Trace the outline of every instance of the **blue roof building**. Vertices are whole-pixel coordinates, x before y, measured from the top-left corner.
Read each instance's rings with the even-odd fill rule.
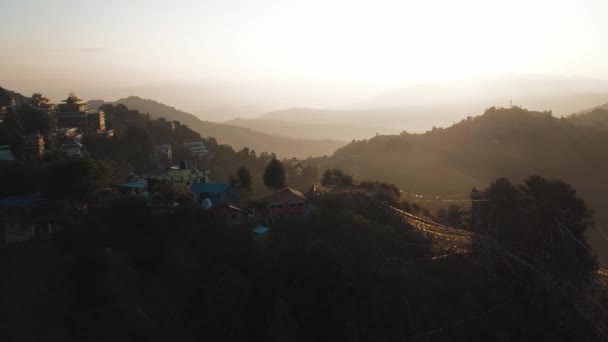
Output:
[[[148,182],[145,180],[137,180],[139,181],[134,181],[126,183],[124,183],[116,185],[116,186],[120,191],[121,193],[126,194],[135,194],[147,196],[148,194]]]
[[[190,188],[194,194],[194,198],[195,204],[199,206],[203,204],[203,200],[208,199],[212,201],[213,206],[220,203],[227,203],[239,199],[234,189],[230,184],[218,183],[193,183]]]
[[[119,184],[116,186],[120,188],[137,189],[144,189],[148,187],[148,184],[146,180],[142,180],[140,181],[131,182],[127,183]]]

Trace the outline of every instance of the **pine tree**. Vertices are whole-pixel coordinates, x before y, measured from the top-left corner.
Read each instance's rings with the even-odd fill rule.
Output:
[[[265,186],[266,186],[270,189],[275,190],[282,188],[286,185],[286,179],[285,170],[283,164],[275,158],[273,158],[268,165],[265,170],[263,178]]]

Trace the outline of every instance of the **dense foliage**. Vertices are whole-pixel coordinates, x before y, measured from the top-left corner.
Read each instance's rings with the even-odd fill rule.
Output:
[[[537,176],[527,177],[521,185],[513,185],[506,179],[502,178],[495,181],[484,192],[471,194],[478,202],[474,202],[472,214],[472,229],[476,232],[495,239],[508,249],[532,263],[538,270],[550,274],[560,282],[569,282],[575,284],[589,281],[597,266],[595,258],[587,242],[585,234],[591,223],[591,218],[583,201],[577,197],[574,188],[560,180],[549,181]]]
[[[355,199],[342,198],[317,201],[321,209],[307,219],[276,225],[271,231],[270,240],[263,244],[251,239],[250,230],[208,223],[193,225],[178,215],[148,216],[137,203],[92,215],[87,221],[69,228],[51,238],[41,238],[3,252],[0,262],[2,303],[0,313],[5,318],[0,325],[3,336],[9,340],[30,341],[131,341],[135,340],[224,341],[402,341],[418,339],[435,340],[583,340],[594,337],[586,322],[572,312],[567,300],[545,291],[542,297],[529,296],[523,289],[534,287],[543,294],[543,283],[532,280],[524,284],[491,276],[467,257],[458,254],[434,262],[430,258],[438,253],[429,241],[408,229],[368,202]]]
[[[287,184],[286,179],[285,169],[283,165],[280,161],[275,158],[273,158],[265,169],[263,178],[265,186],[272,190],[276,190],[282,188]]]

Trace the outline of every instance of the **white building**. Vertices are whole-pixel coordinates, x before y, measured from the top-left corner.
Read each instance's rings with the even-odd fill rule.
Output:
[[[202,157],[207,155],[208,153],[207,149],[202,141],[198,141],[200,142],[190,142],[184,143],[184,146],[189,149],[192,153],[198,157]]]

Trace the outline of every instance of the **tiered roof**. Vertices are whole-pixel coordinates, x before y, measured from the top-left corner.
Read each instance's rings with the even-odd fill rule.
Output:
[[[73,92],[69,94],[68,98],[62,101],[68,104],[73,104],[82,102],[83,100],[78,98]]]

